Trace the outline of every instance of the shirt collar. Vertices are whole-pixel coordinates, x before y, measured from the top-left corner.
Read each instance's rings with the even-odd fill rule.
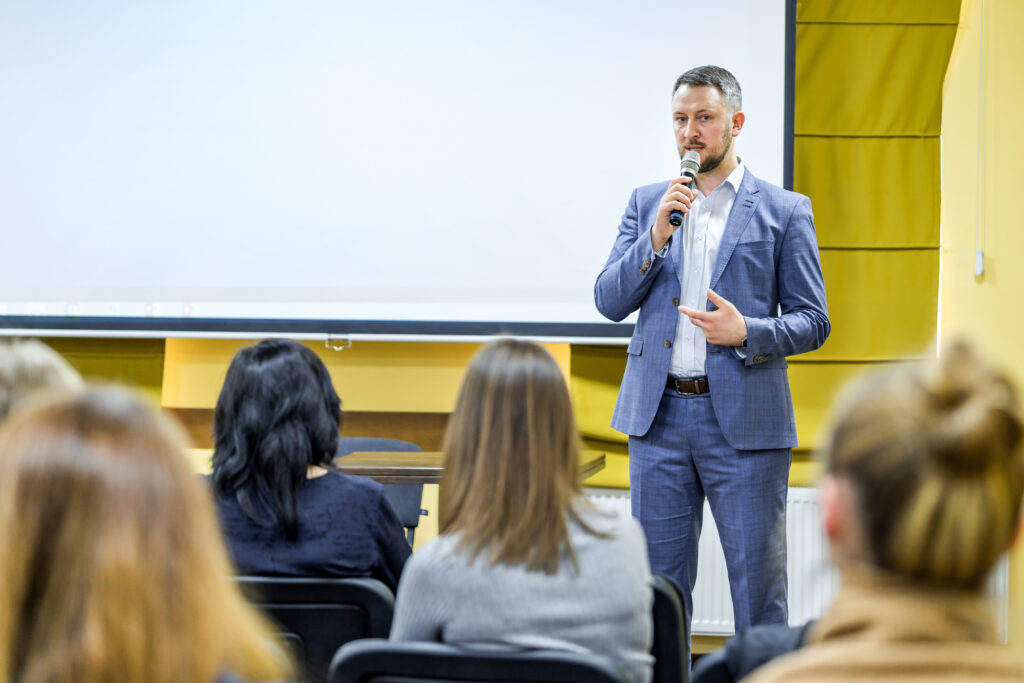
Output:
[[[728,185],[732,191],[733,196],[738,195],[738,190],[741,184],[745,174],[745,166],[740,160],[737,166],[715,190],[716,191],[724,185]],[[701,196],[707,197],[701,192]]]
[[[732,188],[734,194],[737,193],[745,174],[745,166],[740,160],[737,166],[724,181],[725,184],[729,184]]]

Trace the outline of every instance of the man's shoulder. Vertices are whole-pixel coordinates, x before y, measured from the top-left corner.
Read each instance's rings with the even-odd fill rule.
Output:
[[[741,184],[741,189],[747,187],[751,192],[756,191],[764,198],[776,205],[791,206],[805,200],[809,203],[810,199],[805,195],[783,188],[768,181],[755,176],[748,168],[745,173],[744,179]]]

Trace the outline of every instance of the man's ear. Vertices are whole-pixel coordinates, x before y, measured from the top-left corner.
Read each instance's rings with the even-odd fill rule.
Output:
[[[1009,544],[1008,550],[1014,548],[1020,539],[1022,528],[1022,524],[1024,524],[1024,511],[1018,515],[1015,526],[1014,531]]]
[[[738,135],[745,122],[745,115],[741,110],[732,115],[732,129],[731,134],[734,138]]]
[[[823,531],[833,546],[842,545],[849,534],[850,516],[852,514],[849,487],[832,475],[825,475],[819,483],[819,503],[821,511]]]

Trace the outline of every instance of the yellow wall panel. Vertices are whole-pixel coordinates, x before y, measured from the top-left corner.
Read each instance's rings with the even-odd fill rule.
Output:
[[[798,450],[811,451],[822,447],[823,431],[827,425],[829,415],[834,399],[851,380],[866,372],[884,371],[897,367],[900,363],[863,363],[855,362],[833,363],[801,362],[795,361],[789,364],[789,375],[795,411],[799,443]]]
[[[935,135],[939,133],[941,114],[941,89],[948,57],[956,31],[956,26],[927,25],[798,24],[796,32],[797,47],[795,109],[795,130],[797,135]]]
[[[794,155],[801,162],[794,165],[794,189],[812,198],[818,242],[820,247],[935,247],[939,246],[940,146],[939,137],[868,138],[797,136],[794,145]]]
[[[43,338],[42,341],[59,353],[86,379],[93,382],[108,383],[112,382],[137,389],[156,403],[160,402],[164,357],[164,339],[54,338]]]
[[[797,22],[835,22],[884,23],[943,23],[955,25],[958,21],[960,0],[905,0],[901,1],[887,0],[800,0],[797,4]]]
[[[609,426],[626,362],[625,346],[608,347],[576,345],[572,347],[572,371],[571,388],[576,415],[580,431],[586,437],[614,441],[624,441],[626,437]]]
[[[891,360],[920,354],[933,342],[936,333],[939,253],[937,249],[905,250],[826,250],[820,251],[832,330],[829,338],[821,349],[798,358],[820,360]]]
[[[1024,231],[1020,228],[1019,188],[1024,178],[1019,156],[1024,146],[1024,133],[1014,115],[1024,107],[1024,90],[1019,85],[1024,66],[1024,4],[1018,0],[986,0],[983,32],[980,0],[964,0],[961,16],[961,27],[950,63],[944,96],[942,134],[944,138],[941,227],[942,231],[941,338],[943,344],[960,335],[973,341],[984,354],[1012,374],[1019,390],[1024,390],[1024,358],[1015,345],[1024,333],[1024,317],[1018,311],[1024,288],[1024,269],[1018,264],[1024,249]],[[1011,557],[1010,645],[1024,649],[1024,547],[1019,541]],[[983,239],[985,250],[985,273],[978,278],[973,273],[976,245]]]
[[[343,410],[398,412],[450,412],[454,407],[457,392],[467,365],[481,344],[472,343],[356,342],[342,350],[334,350],[321,343],[305,342],[325,363],[343,403]],[[256,342],[248,340],[168,339],[163,381],[163,405],[170,407],[207,408],[214,406],[231,359],[238,350]],[[570,353],[568,344],[545,344],[568,378]]]

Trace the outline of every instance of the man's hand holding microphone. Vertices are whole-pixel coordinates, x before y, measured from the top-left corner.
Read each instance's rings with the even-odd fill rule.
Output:
[[[695,179],[700,167],[700,156],[696,150],[687,150],[680,163],[680,176],[672,180],[660,203],[655,223],[651,230],[651,238],[654,251],[660,251],[671,236],[684,223],[684,215],[689,211],[696,194]]]

